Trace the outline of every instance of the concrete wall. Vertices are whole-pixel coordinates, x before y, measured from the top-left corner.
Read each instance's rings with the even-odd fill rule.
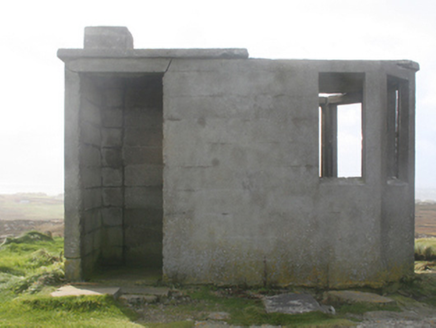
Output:
[[[402,61],[324,61],[247,59],[242,51],[163,50],[151,52],[129,49],[119,52],[110,48],[60,52],[66,62],[65,153],[65,247],[67,278],[74,280],[87,278],[96,264],[119,264],[163,268],[163,278],[171,282],[262,285],[301,285],[335,288],[366,285],[379,287],[413,272],[414,178],[414,104],[416,64]],[[329,173],[320,177],[319,112],[321,92],[355,92],[362,109],[362,176],[354,178],[335,178],[335,151],[330,151],[331,159]],[[397,84],[402,86],[401,119],[396,123],[391,89]],[[335,84],[334,79],[347,77]]]
[[[98,260],[101,250],[101,228],[102,192],[101,176],[102,172],[101,167],[101,120],[100,113],[102,106],[102,95],[92,80],[85,76],[81,78],[80,94],[81,98],[80,117],[80,141],[81,139],[80,150],[81,192],[83,197],[82,218],[81,226],[82,232],[82,236],[81,255],[84,267],[92,267],[94,263]]]
[[[322,261],[325,250],[323,240],[316,237],[323,235],[316,214],[318,190],[318,71],[302,62],[255,60],[173,61],[164,79],[164,274],[168,279],[199,283],[257,284],[294,282],[304,284],[318,279],[317,271],[325,271],[327,265]]]
[[[319,62],[254,60],[212,61],[174,61],[164,78],[164,276],[170,280],[190,283],[267,284],[343,287],[355,285],[379,286],[412,272],[413,232],[413,199],[409,193],[414,184],[403,181],[399,187],[389,183],[384,166],[382,147],[386,142],[386,78],[392,66],[365,62]],[[340,72],[364,73],[362,116],[363,125],[362,178],[319,178],[318,112],[319,72]],[[413,167],[413,156],[409,155],[406,166]],[[396,206],[398,199],[402,199],[401,205]],[[409,137],[408,143],[413,144],[413,138]],[[407,78],[413,80],[413,71]]]
[[[124,203],[123,190],[123,162],[122,155],[123,133],[124,87],[122,81],[114,76],[99,79],[95,78],[98,82],[102,93],[104,106],[101,111],[102,123],[101,159],[102,159],[101,177],[103,189],[102,190],[102,196],[103,208],[102,212],[103,232],[101,261],[107,265],[123,264],[124,241],[123,220]]]
[[[125,264],[130,265],[144,266],[162,269],[162,221],[163,217],[162,182],[163,169],[162,158],[162,127],[163,123],[162,94],[162,75],[158,74],[126,81],[124,124],[123,158],[124,164],[124,206]]]
[[[66,247],[68,276],[74,280],[88,277],[93,271],[98,262],[103,265],[131,265],[162,269],[162,74],[156,74],[126,78],[118,75],[80,74],[67,73],[73,75],[78,88],[75,96],[78,100],[71,109],[67,106],[67,115],[73,115],[77,130],[69,132],[72,127],[72,121],[67,128],[66,148],[77,149],[76,154],[77,158],[70,158],[74,151],[67,151],[66,162],[67,187],[73,191],[67,191],[66,212],[66,245],[72,244]],[[73,145],[73,134],[77,139]]]

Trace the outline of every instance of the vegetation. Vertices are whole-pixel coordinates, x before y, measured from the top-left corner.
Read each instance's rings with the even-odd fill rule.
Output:
[[[267,313],[260,298],[259,290],[247,290],[236,288],[216,288],[212,286],[204,286],[200,287],[187,287],[183,288],[184,295],[190,300],[176,304],[166,304],[163,308],[161,304],[148,304],[145,312],[154,313],[159,313],[158,317],[163,317],[170,322],[165,323],[153,324],[143,322],[148,327],[193,327],[195,322],[202,322],[207,321],[210,314],[215,312],[228,314],[228,317],[224,321],[228,324],[240,326],[258,325],[280,325],[288,327],[335,327],[339,326],[343,327],[354,326],[354,323],[350,321],[343,316],[336,316],[319,312],[314,312],[294,315],[278,313]],[[284,292],[281,290],[275,290],[275,292]],[[147,321],[147,317],[142,321]]]
[[[108,296],[64,297],[54,298],[48,295],[60,284],[64,283],[63,258],[62,254],[63,246],[63,239],[50,237],[35,231],[31,231],[17,238],[8,238],[0,247],[0,326],[15,327],[141,327],[131,322],[137,316],[134,312],[117,303],[114,299]]]
[[[421,238],[415,240],[415,260],[418,261],[432,261],[436,260],[436,238]]]
[[[432,236],[436,237],[436,204],[430,203],[425,204],[421,203],[415,205],[415,235],[418,237]]]
[[[436,274],[433,270],[436,266],[436,262],[426,261],[416,262],[417,274],[402,282],[399,291],[389,296],[398,302],[394,305],[344,304],[336,306],[336,315],[316,312],[292,315],[276,313],[266,313],[260,296],[279,293],[283,290],[270,288],[248,289],[235,287],[221,288],[211,286],[193,287],[186,286],[178,288],[177,297],[165,299],[159,303],[142,305],[132,305],[137,311],[120,303],[109,296],[53,297],[49,295],[58,286],[64,283],[63,258],[62,254],[63,238],[53,238],[34,230],[16,238],[7,238],[0,248],[0,327],[141,327],[162,328],[166,327],[181,328],[193,327],[196,321],[206,321],[212,312],[226,312],[229,316],[224,320],[229,324],[242,326],[255,325],[279,325],[289,327],[316,327],[355,326],[354,320],[362,320],[362,314],[369,311],[398,311],[409,307],[416,309],[417,304],[421,307],[436,306]],[[150,319],[161,323],[149,323]]]
[[[64,277],[62,258],[63,239],[59,238],[54,239],[50,237],[35,231],[31,231],[17,238],[7,238],[0,248],[0,294],[7,294],[8,291],[17,292],[24,292],[35,293],[41,290],[44,286],[61,282]]]

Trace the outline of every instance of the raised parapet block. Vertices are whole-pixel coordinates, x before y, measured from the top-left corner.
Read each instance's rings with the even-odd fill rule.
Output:
[[[115,27],[99,26],[97,27],[85,27],[85,31],[84,46],[85,49],[133,49],[133,39],[132,35],[129,30],[125,27]]]

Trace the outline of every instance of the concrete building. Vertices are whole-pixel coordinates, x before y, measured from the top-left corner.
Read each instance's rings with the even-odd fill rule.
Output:
[[[87,27],[85,31],[84,49],[60,49],[57,56],[65,62],[65,249],[67,277],[72,280],[87,279],[98,265],[120,265],[160,269],[164,280],[186,283],[305,285],[322,287],[381,286],[413,272],[414,206],[415,73],[420,67],[412,61],[274,60],[248,58],[246,49],[134,49],[132,36],[125,27]],[[359,167],[355,177],[341,177],[338,171],[338,116],[344,105],[355,104],[361,121],[357,128],[361,141]]]

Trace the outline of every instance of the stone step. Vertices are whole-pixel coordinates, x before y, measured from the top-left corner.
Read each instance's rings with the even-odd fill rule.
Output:
[[[122,287],[102,285],[94,283],[79,283],[75,284],[71,284],[63,286],[50,294],[54,297],[67,296],[96,295],[111,295],[116,299],[118,298],[122,301],[130,304],[153,303],[169,297],[169,296],[178,297],[179,292],[176,290],[170,290],[169,288],[161,287],[139,286],[126,286]]]
[[[170,291],[174,292],[168,288],[164,287],[160,287],[140,286],[124,286],[122,287],[121,288],[121,293],[124,294],[146,295],[153,295],[161,298],[162,297],[167,297],[170,295]]]
[[[67,285],[59,288],[55,291],[51,293],[51,297],[73,296],[92,295],[112,295],[115,299],[119,297],[120,293],[120,288],[118,287],[99,286],[95,285]]]
[[[267,313],[275,313],[296,314],[317,311],[333,314],[335,313],[334,307],[330,306],[321,305],[309,294],[304,294],[290,293],[288,294],[281,294],[272,296],[268,296],[263,298],[263,302]]]
[[[148,295],[128,294],[122,294],[118,299],[125,304],[134,305],[148,304],[155,303],[158,301],[158,297],[155,295]]]

